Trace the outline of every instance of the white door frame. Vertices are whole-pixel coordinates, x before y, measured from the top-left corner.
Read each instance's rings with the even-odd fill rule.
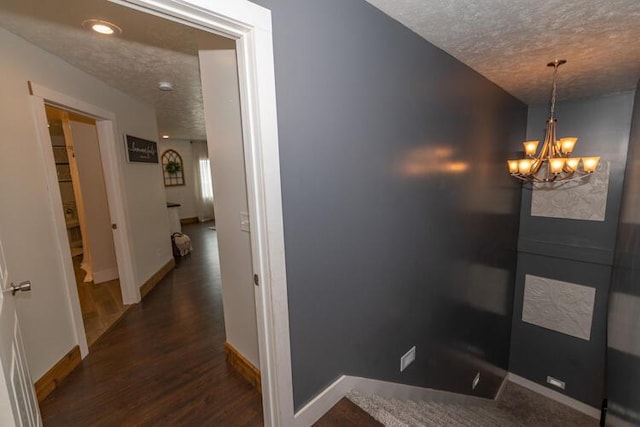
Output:
[[[250,214],[251,242],[254,273],[259,275],[260,285],[255,288],[255,295],[264,417],[266,426],[290,426],[295,425],[293,399],[284,241],[277,125],[273,47],[270,11],[246,0],[109,0],[115,3],[224,36],[236,40],[248,201]]]
[[[67,296],[75,336],[83,358],[88,354],[88,348],[76,283],[66,230],[65,219],[62,210],[57,208],[62,205],[60,192],[53,190],[58,188],[57,172],[55,167],[45,108],[45,104],[51,105],[95,119],[111,220],[117,225],[117,229],[113,230],[114,242],[121,290],[124,305],[140,302],[140,291],[135,281],[128,221],[125,202],[122,195],[126,193],[115,137],[116,115],[111,112],[29,81],[31,107],[36,127],[37,138],[42,152],[51,201],[55,232],[62,271],[66,285]]]

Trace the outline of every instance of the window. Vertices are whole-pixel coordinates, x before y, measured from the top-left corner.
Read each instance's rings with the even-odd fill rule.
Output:
[[[199,169],[201,185],[201,195],[203,199],[213,199],[213,192],[211,175],[210,170],[210,163],[209,159],[199,159]]]

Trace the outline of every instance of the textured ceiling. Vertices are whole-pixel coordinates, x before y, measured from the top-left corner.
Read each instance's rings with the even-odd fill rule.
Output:
[[[154,108],[157,116],[159,135],[167,134],[176,139],[206,140],[197,53],[199,49],[232,49],[236,46],[233,41],[202,31],[113,4],[103,0],[0,0],[0,26],[59,57],[113,87]],[[81,22],[91,18],[106,20],[120,26],[124,32],[118,37],[102,36],[84,29]],[[162,92],[156,87],[159,81],[173,82],[174,90],[170,92]]]
[[[566,58],[569,62],[561,68],[559,94],[560,99],[584,97],[634,88],[640,75],[640,0],[366,0],[527,103],[544,102],[549,97],[551,72],[546,63],[556,58]],[[168,134],[177,139],[205,139],[202,104],[197,54],[198,49],[234,48],[233,41],[100,0],[0,0],[0,26],[37,45],[125,93],[156,109],[160,134]],[[100,36],[83,29],[81,23],[88,18],[104,19],[120,26],[124,34],[116,38]],[[175,88],[173,92],[159,92],[157,82],[172,81]]]
[[[559,75],[559,99],[586,97],[634,88],[640,76],[640,0],[366,0],[371,4],[408,27],[433,44],[455,57],[526,103],[546,101],[549,97],[552,70],[545,65],[555,59],[567,59],[568,63],[561,67]]]

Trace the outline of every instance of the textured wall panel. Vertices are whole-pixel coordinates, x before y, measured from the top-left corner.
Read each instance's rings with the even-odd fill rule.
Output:
[[[522,316],[522,321],[586,340],[590,339],[595,297],[595,288],[530,275],[526,275]]]
[[[605,221],[605,216],[609,183],[610,167],[608,162],[603,162],[599,170],[586,179],[558,185],[536,185],[532,193],[531,215],[536,216],[597,221]]]
[[[518,266],[514,304],[514,317],[509,371],[545,386],[548,375],[563,379],[569,385],[565,391],[568,396],[595,407],[600,405],[604,396],[606,329],[608,295],[620,209],[620,204],[634,100],[634,92],[623,92],[600,97],[561,102],[557,104],[559,137],[576,136],[580,139],[574,156],[597,155],[610,166],[605,221],[571,220],[553,217],[532,216],[532,190],[526,189],[523,194],[520,224]],[[526,274],[585,285],[596,289],[590,338],[589,342],[522,321],[522,309]],[[544,139],[549,110],[547,103],[528,107],[527,140],[540,140]]]

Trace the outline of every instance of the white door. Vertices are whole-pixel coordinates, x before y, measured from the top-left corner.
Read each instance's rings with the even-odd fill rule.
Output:
[[[1,240],[0,242],[0,286],[2,286],[0,296],[0,426],[6,427],[19,426],[41,426],[42,422],[26,360],[16,313],[12,285],[27,291],[31,284],[26,283],[15,285],[11,282],[6,266]]]

